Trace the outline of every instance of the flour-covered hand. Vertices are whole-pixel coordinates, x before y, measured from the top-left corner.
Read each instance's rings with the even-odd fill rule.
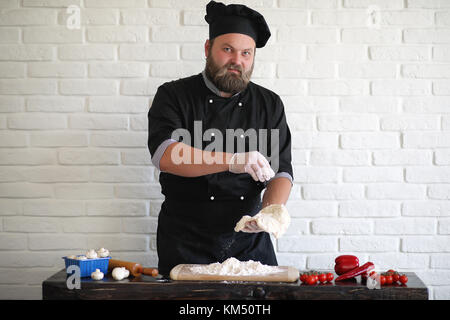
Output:
[[[248,221],[247,221],[243,229],[242,230],[243,232],[252,233],[256,233],[266,231],[259,226],[257,221],[255,220],[250,220]]]
[[[262,154],[257,151],[252,151],[245,153],[235,153],[231,159],[229,166],[229,171],[236,174],[245,173],[250,174],[255,181],[265,182],[273,178],[275,174],[266,158]]]
[[[280,204],[272,204],[262,209],[259,213],[252,217],[247,215],[243,216],[237,223],[234,230],[237,232],[241,231],[244,232],[252,232],[252,233],[264,231],[273,234],[275,238],[281,237],[287,230],[289,226],[290,222],[290,217],[287,210],[285,206]]]

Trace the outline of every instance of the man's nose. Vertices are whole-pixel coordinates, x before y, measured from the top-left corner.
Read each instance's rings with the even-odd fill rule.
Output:
[[[240,53],[238,52],[234,52],[232,55],[231,60],[232,64],[238,65],[241,66],[242,62],[242,58]]]

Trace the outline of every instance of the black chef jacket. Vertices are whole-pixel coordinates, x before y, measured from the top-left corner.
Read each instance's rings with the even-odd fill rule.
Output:
[[[234,232],[234,226],[243,215],[254,215],[261,210],[261,193],[266,183],[255,182],[249,174],[236,174],[229,172],[223,172],[196,177],[183,177],[161,171],[159,178],[165,200],[162,205],[158,220],[157,240],[158,262],[159,272],[167,277],[171,268],[180,263],[205,263],[221,262],[230,257],[234,257],[242,261],[253,260],[270,265],[278,265],[269,234],[264,232],[256,233]],[[199,147],[198,143],[194,146],[194,138],[201,125],[200,143],[203,150],[209,145],[214,137],[204,138],[203,133],[209,129],[220,130],[223,138],[223,149],[214,151],[235,152],[243,152],[236,149],[239,144],[238,139],[245,139],[245,152],[255,151],[249,136],[236,134],[230,138],[235,139],[233,151],[226,150],[227,134],[226,129],[242,129],[245,133],[249,129],[255,129],[259,151],[270,159],[273,155],[270,150],[279,149],[278,171],[293,177],[291,162],[291,137],[282,102],[278,95],[250,81],[245,90],[229,98],[220,97],[208,89],[201,74],[165,83],[158,88],[148,115],[149,127],[148,146],[152,158],[160,145],[173,137],[173,132],[178,129],[184,129],[190,133],[191,141],[178,140],[195,147]],[[271,129],[277,129],[278,135],[272,136]],[[264,139],[257,133],[267,131]]]

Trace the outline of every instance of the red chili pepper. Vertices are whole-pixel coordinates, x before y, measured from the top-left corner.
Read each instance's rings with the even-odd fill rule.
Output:
[[[346,273],[342,275],[335,279],[335,281],[345,280],[348,279],[353,278],[366,272],[368,272],[374,269],[374,264],[371,262],[367,262],[367,263]]]

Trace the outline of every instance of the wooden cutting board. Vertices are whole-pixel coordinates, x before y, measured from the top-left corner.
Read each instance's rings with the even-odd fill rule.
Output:
[[[274,273],[269,274],[251,275],[229,275],[209,274],[193,273],[189,268],[203,266],[199,264],[179,264],[172,269],[170,273],[170,278],[173,280],[192,280],[215,281],[255,281],[278,282],[295,282],[299,277],[299,272],[296,268],[288,266],[278,266],[277,268],[282,271]]]

